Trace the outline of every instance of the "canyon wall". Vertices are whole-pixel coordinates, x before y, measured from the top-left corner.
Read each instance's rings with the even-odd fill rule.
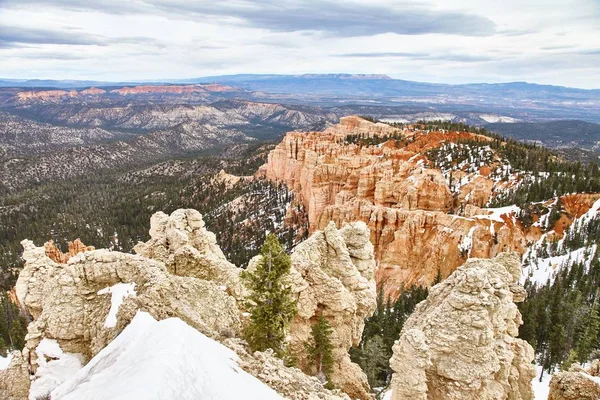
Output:
[[[529,242],[538,240],[543,233],[537,226],[523,227],[517,218],[518,208],[488,209],[481,208],[497,193],[510,189],[517,182],[518,176],[501,177],[505,161],[491,152],[485,165],[463,163],[451,173],[435,167],[427,157],[426,151],[469,140],[490,141],[488,137],[466,132],[426,131],[414,126],[398,128],[382,123],[373,123],[356,116],[340,118],[340,123],[319,132],[289,132],[269,155],[267,163],[257,173],[276,182],[285,182],[308,212],[310,232],[323,229],[332,221],[339,227],[354,221],[363,221],[368,225],[377,263],[376,280],[388,295],[394,296],[406,285],[418,284],[429,285],[439,277],[446,277],[469,257],[491,258],[502,252],[511,251],[523,254]],[[592,202],[585,200],[582,205],[589,208]],[[363,139],[363,143],[357,143],[357,138]]]

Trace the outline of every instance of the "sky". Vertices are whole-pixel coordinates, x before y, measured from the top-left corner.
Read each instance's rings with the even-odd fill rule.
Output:
[[[183,79],[215,75],[250,73],[302,74],[307,73],[356,73],[385,74],[398,79],[445,83],[501,82],[520,81],[595,89],[600,88],[600,0],[455,0],[451,1],[423,0],[416,1],[348,0],[309,1],[297,0],[226,1],[210,0],[0,0],[0,78],[81,79],[110,81]]]

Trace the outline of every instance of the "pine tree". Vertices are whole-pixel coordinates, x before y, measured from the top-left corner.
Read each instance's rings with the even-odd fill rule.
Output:
[[[391,357],[391,349],[386,349],[384,341],[382,337],[377,335],[370,338],[365,344],[362,354],[363,359],[361,364],[371,387],[377,387],[384,386],[386,382],[389,364],[389,360]]]
[[[598,312],[598,305],[596,300],[583,320],[583,330],[577,344],[576,349],[579,361],[584,362],[588,360],[590,354],[598,344],[598,337],[600,330],[600,320]]]
[[[333,354],[332,356],[333,347],[331,341],[331,336],[332,330],[330,325],[326,318],[321,315],[318,319],[316,324],[312,325],[312,342],[307,344],[307,350],[310,358],[317,371],[317,377],[323,382],[329,382],[333,366]]]
[[[571,367],[578,359],[579,357],[576,350],[571,350],[567,359],[562,363],[561,368],[562,371],[568,371]]]
[[[296,305],[291,296],[291,291],[285,281],[290,269],[290,259],[274,234],[269,234],[266,239],[261,249],[261,259],[254,271],[244,271],[241,276],[245,284],[251,292],[249,299],[251,306],[250,322],[245,333],[245,337],[253,351],[263,351],[270,348],[280,357],[284,354],[283,348],[285,336],[285,329],[296,312]]]

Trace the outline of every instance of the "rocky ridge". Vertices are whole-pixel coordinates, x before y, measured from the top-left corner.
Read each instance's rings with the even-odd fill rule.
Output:
[[[414,312],[405,323],[399,339],[393,347],[394,355],[389,363],[394,371],[391,383],[391,400],[413,399],[417,400],[440,399],[490,400],[497,399],[532,400],[533,396],[531,381],[536,374],[533,366],[534,350],[527,342],[516,338],[522,319],[515,303],[525,300],[525,289],[518,283],[521,276],[520,260],[516,254],[503,253],[492,259],[470,259],[445,280],[431,288],[428,298],[417,306]]]
[[[157,320],[177,317],[207,336],[226,344],[238,353],[242,361],[241,366],[288,398],[296,400],[333,399],[349,399],[342,392],[326,390],[317,378],[305,375],[299,369],[286,367],[270,353],[249,353],[240,339],[244,316],[240,301],[245,297],[238,275],[240,270],[228,261],[216,244],[215,235],[206,230],[201,216],[197,211],[180,209],[169,215],[158,213],[151,218],[150,241],[136,245],[137,256],[103,249],[93,250],[74,242],[72,254],[62,254],[50,243],[43,247],[37,247],[30,241],[23,241],[25,265],[17,283],[16,294],[21,304],[32,317],[23,351],[14,353],[9,368],[0,371],[0,397],[12,400],[26,399],[30,385],[38,387],[46,362],[39,356],[42,343],[54,342],[61,354],[87,362],[111,342],[129,323],[138,311],[145,311]],[[336,234],[337,246],[344,246],[347,239],[350,250],[336,264],[331,257],[334,266],[355,268],[349,253],[361,269],[373,263],[372,254],[367,251],[358,251],[365,240],[353,239],[354,228],[346,228],[344,235]],[[370,306],[359,307],[353,302],[347,307],[357,307],[343,318],[348,323],[354,315],[353,337],[360,337],[362,316]],[[349,277],[363,291],[362,298],[374,298],[374,285],[361,275],[357,273]],[[303,302],[316,303],[310,281],[305,281]],[[347,289],[342,285],[337,296],[350,297]],[[295,337],[293,325],[289,336]],[[61,383],[57,381],[49,390]]]

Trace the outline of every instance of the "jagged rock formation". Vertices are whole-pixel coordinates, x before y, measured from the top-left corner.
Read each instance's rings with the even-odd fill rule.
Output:
[[[198,211],[189,209],[185,210],[181,209],[173,212],[170,216],[161,212],[156,213],[151,217],[150,226],[150,240],[145,243],[140,243],[133,249],[136,253],[148,258],[162,262],[167,268],[168,272],[174,275],[193,277],[205,280],[209,280],[223,286],[224,290],[238,298],[242,295],[242,285],[239,279],[239,269],[228,261],[217,244],[215,235],[206,229],[201,215]]]
[[[535,374],[533,366],[534,351],[528,343],[516,338],[522,319],[515,303],[525,299],[525,290],[518,282],[521,275],[520,262],[516,254],[503,253],[492,259],[470,259],[445,280],[432,288],[427,300],[419,304],[405,323],[399,339],[394,346],[390,364],[394,372],[391,384],[393,400],[411,399],[496,400],[500,399],[521,400],[533,400],[531,381]]]
[[[524,254],[529,242],[538,240],[543,233],[537,226],[524,227],[516,217],[519,208],[493,213],[481,208],[495,195],[510,189],[520,178],[516,174],[507,179],[502,174],[507,167],[502,159],[490,150],[482,157],[485,161],[469,164],[468,160],[457,166],[434,168],[432,160],[428,160],[426,151],[454,145],[469,140],[490,141],[488,137],[466,132],[426,131],[416,126],[408,126],[401,129],[382,123],[375,123],[353,116],[340,118],[340,123],[321,132],[289,132],[269,155],[268,162],[258,171],[270,180],[286,183],[308,212],[310,232],[323,229],[333,220],[338,227],[357,220],[364,221],[370,229],[377,263],[376,281],[387,295],[396,296],[402,286],[414,284],[430,285],[438,275],[447,276],[470,257],[491,258],[502,252],[513,251]],[[372,138],[373,145],[356,144],[352,137]],[[569,220],[558,221],[568,226]]]
[[[576,364],[568,371],[557,372],[552,377],[550,384],[550,388],[548,400],[595,400],[600,399],[600,360],[596,360],[586,369]]]
[[[92,246],[86,246],[79,238],[68,242],[68,249],[67,253],[62,253],[60,249],[57,248],[53,240],[48,241],[44,245],[45,250],[45,254],[53,261],[60,264],[66,264],[70,258],[80,253],[88,251],[93,251],[95,248]]]
[[[151,218],[150,241],[136,245],[137,256],[103,249],[83,251],[71,256],[51,251],[50,255],[63,263],[55,262],[46,252],[53,246],[37,247],[29,240],[23,241],[25,266],[17,281],[16,292],[19,302],[32,317],[23,351],[16,352],[8,369],[0,371],[0,397],[12,400],[23,400],[27,398],[30,384],[30,376],[41,370],[39,347],[41,343],[51,341],[65,355],[77,357],[87,362],[109,344],[129,323],[138,311],[144,311],[158,320],[176,317],[213,339],[229,343],[244,361],[243,367],[277,390],[296,400],[323,399],[349,400],[345,395],[327,390],[317,379],[306,376],[297,369],[286,367],[271,354],[248,354],[240,340],[243,316],[237,301],[244,295],[236,267],[227,261],[216,243],[214,234],[206,230],[201,216],[196,210],[178,210],[169,215],[158,213]]]
[[[297,246],[291,258],[292,265],[290,279],[292,290],[296,298],[298,311],[291,323],[287,340],[289,353],[295,357],[298,366],[306,372],[313,375],[317,372],[315,367],[307,357],[306,346],[311,338],[311,327],[321,315],[327,319],[332,329],[331,338],[334,362],[331,382],[354,399],[370,399],[369,386],[365,375],[358,365],[352,363],[348,354],[350,347],[359,343],[364,326],[364,319],[374,312],[376,305],[376,293],[375,289],[373,247],[369,241],[369,232],[365,224],[360,222],[344,226],[339,231],[332,223],[323,230],[316,232],[308,239]]]
[[[429,167],[423,152],[444,143],[476,138],[489,139],[470,133],[438,132],[423,134],[415,130],[393,128],[387,124],[370,122],[358,117],[345,117],[340,119],[340,123],[321,132],[290,132],[269,155],[268,163],[259,171],[270,180],[285,182],[297,195],[308,211],[310,230],[324,229],[332,220],[339,226],[358,220],[364,221],[371,230],[371,241],[375,247],[375,256],[378,263],[377,282],[385,289],[386,294],[394,296],[402,285],[429,284],[440,274],[447,276],[466,260],[468,256],[490,258],[504,251],[524,252],[527,242],[525,235],[510,214],[492,219],[482,209],[468,218],[446,214],[450,209],[457,206],[447,181],[439,170]],[[494,184],[490,178],[479,175],[462,187],[456,198],[464,206],[482,205],[490,197]],[[346,142],[347,135],[360,135],[364,137],[401,136],[412,140],[406,147],[397,148],[394,139],[375,146],[360,146]]]

